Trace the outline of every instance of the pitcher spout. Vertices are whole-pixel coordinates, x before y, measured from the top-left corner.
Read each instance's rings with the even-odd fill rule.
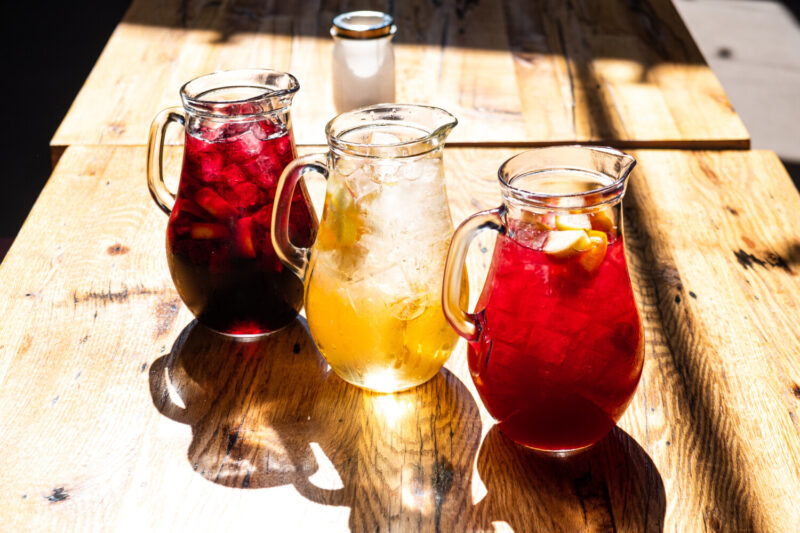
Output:
[[[440,108],[418,105],[389,103],[363,107],[337,116],[326,125],[326,134],[332,150],[351,155],[367,157],[392,158],[417,156],[428,153],[443,147],[449,134],[458,122],[455,116]]]

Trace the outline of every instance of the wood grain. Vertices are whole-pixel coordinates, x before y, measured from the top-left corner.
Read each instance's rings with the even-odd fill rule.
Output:
[[[196,76],[221,69],[267,67],[294,73],[302,85],[293,105],[294,129],[299,144],[324,144],[324,124],[335,115],[330,88],[331,39],[327,33],[334,14],[350,9],[370,7],[392,12],[399,28],[395,39],[397,101],[441,106],[455,114],[461,122],[451,135],[451,144],[539,144],[593,142],[642,147],[749,147],[749,135],[669,0],[652,0],[630,3],[619,0],[562,2],[558,0],[515,1],[509,0],[415,0],[406,2],[317,0],[291,2],[135,0],[115,32],[52,140],[54,154],[61,147],[78,144],[138,145],[145,143],[148,124],[161,108],[179,104],[179,87]]]
[[[333,377],[314,346],[303,319],[258,342],[244,343],[220,337],[195,324],[173,290],[164,255],[165,218],[149,197],[144,181],[144,147],[69,147],[0,268],[0,439],[5,455],[0,475],[0,513],[8,530],[228,530],[250,526],[279,531],[355,530],[528,531],[622,530],[627,531],[796,531],[800,525],[800,462],[798,336],[800,198],[775,155],[769,152],[711,152],[641,151],[625,203],[627,247],[634,287],[646,328],[646,364],[637,394],[617,429],[587,453],[567,459],[546,458],[516,447],[499,434],[478,398],[460,344],[442,372],[426,385],[396,396],[365,393]],[[449,196],[455,220],[499,203],[495,169],[516,149],[448,148],[445,157]],[[481,286],[491,252],[490,234],[474,243],[468,259],[473,301]],[[167,150],[168,174],[177,174],[180,149]]]

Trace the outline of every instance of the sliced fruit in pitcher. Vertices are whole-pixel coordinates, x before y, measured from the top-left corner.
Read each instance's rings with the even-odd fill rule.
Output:
[[[586,249],[590,246],[591,242],[585,230],[574,230],[554,231],[550,232],[544,245],[543,250],[547,255],[554,259],[567,259]]]
[[[587,233],[590,241],[589,246],[580,254],[578,261],[583,270],[591,274],[596,272],[602,263],[605,257],[608,244],[608,239],[606,233],[601,231],[591,230]]]
[[[228,237],[230,233],[227,227],[223,225],[215,223],[205,223],[199,222],[191,224],[190,229],[190,236],[194,239],[219,239]]]
[[[592,229],[592,225],[588,216],[584,214],[562,214],[555,217],[556,230],[588,230]]]
[[[616,234],[616,228],[614,223],[614,219],[612,211],[610,207],[605,207],[595,212],[594,212],[589,215],[591,223],[591,229],[613,234]]]
[[[256,258],[256,251],[253,243],[252,226],[253,217],[245,217],[236,221],[234,225],[234,247],[239,254],[245,257],[252,258]]]
[[[229,220],[236,216],[236,212],[230,204],[215,191],[208,187],[203,187],[196,192],[195,197],[195,201],[199,206],[219,220]]]

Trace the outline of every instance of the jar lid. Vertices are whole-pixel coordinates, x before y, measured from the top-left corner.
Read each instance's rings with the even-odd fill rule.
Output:
[[[394,34],[397,28],[393,24],[393,17],[388,14],[376,11],[353,11],[337,15],[333,20],[333,26],[330,33],[334,36],[355,39],[369,39]]]

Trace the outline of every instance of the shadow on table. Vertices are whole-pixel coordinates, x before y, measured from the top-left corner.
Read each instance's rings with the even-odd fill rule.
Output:
[[[194,321],[185,328],[174,343],[171,353],[156,360],[150,369],[150,388],[154,405],[165,416],[191,426],[193,435],[188,452],[189,461],[195,471],[210,481],[230,487],[268,487],[295,483],[298,478],[312,475],[318,467],[310,447],[313,424],[310,417],[316,392],[327,377],[327,366],[318,353],[302,320],[297,318],[287,327],[269,336],[246,342],[217,334]]]
[[[349,385],[328,371],[309,334],[305,320],[298,318],[285,329],[257,341],[241,342],[215,333],[193,321],[175,341],[171,353],[156,360],[150,370],[150,390],[155,407],[165,416],[193,427],[188,459],[195,471],[206,479],[229,487],[254,488],[294,485],[300,494],[317,503],[351,507],[350,526],[355,530],[398,528],[448,529],[468,511],[473,463],[480,439],[481,423],[477,405],[464,384],[444,369],[429,382],[410,391],[393,394],[374,394]]]
[[[478,472],[487,489],[487,494],[474,508],[471,523],[478,524],[481,529],[492,530],[492,522],[504,521],[516,531],[583,531],[587,530],[632,531],[662,531],[665,517],[666,500],[663,482],[656,467],[646,452],[621,429],[615,428],[599,443],[585,452],[566,457],[551,456],[519,447],[500,433],[495,425],[484,439],[477,461]]]
[[[548,0],[521,2],[514,0],[425,0],[396,2],[392,0],[332,0],[321,3],[314,0],[295,0],[291,2],[260,2],[249,0],[218,2],[191,0],[135,0],[122,21],[129,24],[215,31],[217,42],[222,43],[261,33],[278,35],[309,36],[330,40],[329,31],[334,17],[343,12],[365,9],[385,12],[393,16],[397,27],[393,42],[399,44],[458,47],[488,50],[511,50],[525,54],[551,53],[551,47],[567,47],[567,57],[573,57],[573,46],[583,49],[596,47],[598,55],[606,57],[640,57],[646,53],[649,60],[699,64],[705,63],[672,4],[657,1],[589,3]],[[614,39],[623,34],[633,40],[616,47]]]
[[[480,412],[470,392],[456,376],[444,369],[423,386],[395,394],[374,394],[348,385],[327,369],[311,338],[304,319],[298,318],[284,329],[259,340],[244,342],[219,335],[192,321],[175,340],[171,353],[156,360],[150,370],[150,390],[155,407],[164,415],[193,428],[187,456],[195,472],[216,484],[239,488],[263,488],[291,484],[305,498],[319,504],[350,507],[350,526],[353,531],[398,529],[437,530],[493,529],[493,521],[505,521],[517,531],[545,528],[571,530],[599,526],[652,531],[663,525],[665,502],[663,483],[649,456],[626,434],[618,428],[591,450],[562,460],[539,455],[508,442],[494,426],[484,441],[478,457],[478,472],[488,492],[478,504],[472,505],[473,466],[481,435]]]

